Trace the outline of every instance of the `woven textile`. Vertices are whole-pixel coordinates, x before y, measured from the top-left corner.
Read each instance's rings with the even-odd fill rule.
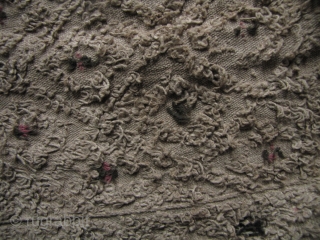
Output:
[[[316,0],[112,0],[22,0],[1,0],[0,6],[0,239],[223,239],[320,239],[320,137],[320,2]]]

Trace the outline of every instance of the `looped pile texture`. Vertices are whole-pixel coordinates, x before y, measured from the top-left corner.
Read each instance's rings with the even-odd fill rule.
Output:
[[[1,0],[0,8],[0,239],[246,239],[320,239],[320,83],[320,3],[316,0],[162,0],[158,1],[144,0]]]

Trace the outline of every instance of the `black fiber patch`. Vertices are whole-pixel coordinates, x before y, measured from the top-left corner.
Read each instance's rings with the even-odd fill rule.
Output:
[[[171,108],[167,108],[167,112],[171,115],[176,122],[181,125],[187,124],[190,120],[189,114],[190,110],[189,108],[185,106],[184,102],[178,103],[172,102],[172,110]]]
[[[239,235],[252,236],[264,236],[265,234],[264,228],[265,222],[264,220],[258,219],[254,221],[253,221],[251,217],[245,217],[244,219],[240,221],[239,225],[235,227],[236,229],[236,233],[239,237]]]

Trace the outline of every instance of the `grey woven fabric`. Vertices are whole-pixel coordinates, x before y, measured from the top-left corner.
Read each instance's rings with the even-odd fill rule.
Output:
[[[320,181],[319,177],[320,83],[320,3],[316,0],[214,0],[162,0],[158,1],[144,0],[74,1],[52,0],[0,1],[0,194],[0,239],[320,239]]]

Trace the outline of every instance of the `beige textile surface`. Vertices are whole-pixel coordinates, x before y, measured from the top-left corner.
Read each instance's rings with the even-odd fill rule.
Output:
[[[320,239],[320,181],[319,177],[320,91],[320,4],[318,0],[185,0],[121,0],[97,1],[77,0],[73,1],[53,0],[1,0],[0,5],[0,179],[0,239]]]

